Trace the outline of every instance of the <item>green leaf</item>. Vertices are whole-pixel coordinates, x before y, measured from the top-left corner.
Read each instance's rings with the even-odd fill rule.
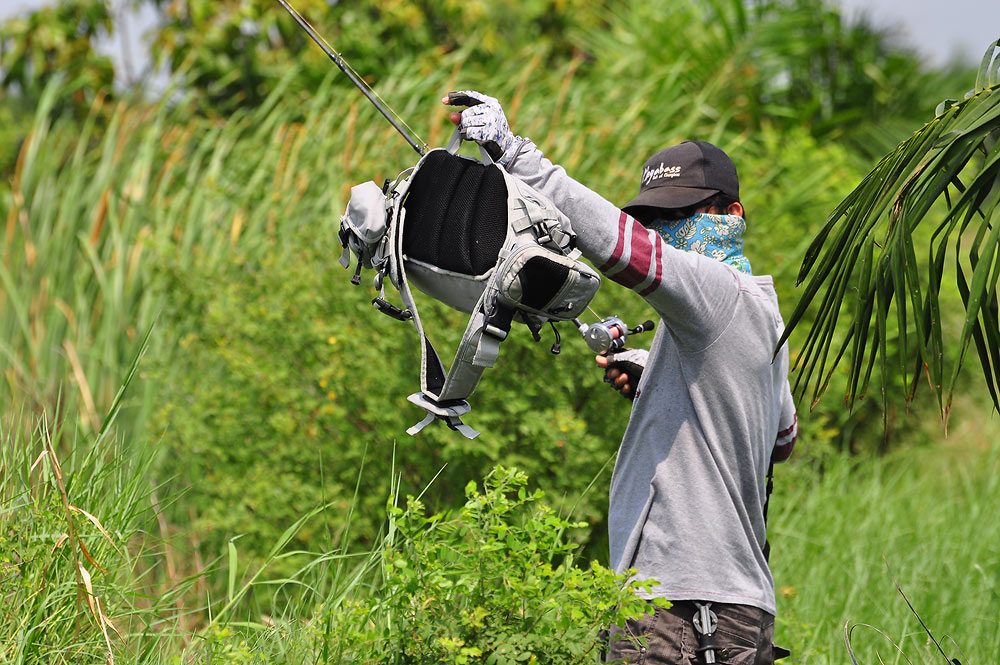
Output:
[[[995,77],[991,69],[991,65],[994,58],[994,54],[997,48],[1000,48],[1000,40],[997,41],[990,45],[985,52],[978,70],[975,87],[975,91],[978,92],[996,84]]]
[[[228,548],[228,572],[227,601],[232,602],[235,596],[235,592],[237,573],[237,551],[233,539],[227,542]]]

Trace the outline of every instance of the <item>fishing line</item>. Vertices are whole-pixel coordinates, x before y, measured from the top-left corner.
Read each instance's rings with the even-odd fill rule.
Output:
[[[425,150],[427,146],[426,142],[403,120],[402,116],[397,112],[379,95],[377,91],[368,84],[356,71],[342,55],[338,54],[344,64],[354,75],[358,77],[368,90],[378,98],[410,133],[417,139]]]
[[[298,11],[291,6],[287,0],[277,0],[306,32],[323,50],[326,54],[352,81],[394,127],[421,156],[427,152],[427,144],[405,122],[400,115],[385,102],[381,97],[353,68],[313,27]]]

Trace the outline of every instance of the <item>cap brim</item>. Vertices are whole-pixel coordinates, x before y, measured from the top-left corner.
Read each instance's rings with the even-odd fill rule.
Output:
[[[641,214],[651,208],[670,209],[684,208],[695,204],[717,193],[718,189],[668,186],[650,188],[641,193],[620,209],[634,217]]]

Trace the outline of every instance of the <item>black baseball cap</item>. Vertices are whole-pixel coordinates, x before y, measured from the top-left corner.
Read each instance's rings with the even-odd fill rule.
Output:
[[[713,144],[701,141],[685,141],[679,144],[660,150],[645,162],[638,195],[621,209],[634,217],[648,216],[650,208],[667,209],[685,208],[698,203],[720,192],[739,201],[739,185],[735,166],[726,153]]]

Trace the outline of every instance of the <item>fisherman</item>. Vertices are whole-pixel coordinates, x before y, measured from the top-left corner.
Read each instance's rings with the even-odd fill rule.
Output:
[[[670,600],[670,609],[651,604],[647,616],[612,630],[607,659],[629,662],[773,664],[774,586],[766,555],[766,481],[771,463],[788,459],[797,435],[796,414],[788,383],[788,351],[773,352],[784,329],[771,276],[754,276],[742,250],[745,219],[735,165],[720,148],[705,142],[689,141],[657,151],[643,166],[638,196],[621,209],[569,177],[564,169],[548,160],[532,141],[514,135],[497,99],[467,90],[444,97],[444,104],[469,107],[450,116],[464,137],[488,148],[509,172],[549,197],[571,221],[581,250],[607,277],[639,293],[662,319],[649,352],[632,350],[596,359],[611,384],[634,403],[610,483],[609,540],[612,567],[619,573],[635,568],[635,579],[656,579],[660,584],[644,597]]]

